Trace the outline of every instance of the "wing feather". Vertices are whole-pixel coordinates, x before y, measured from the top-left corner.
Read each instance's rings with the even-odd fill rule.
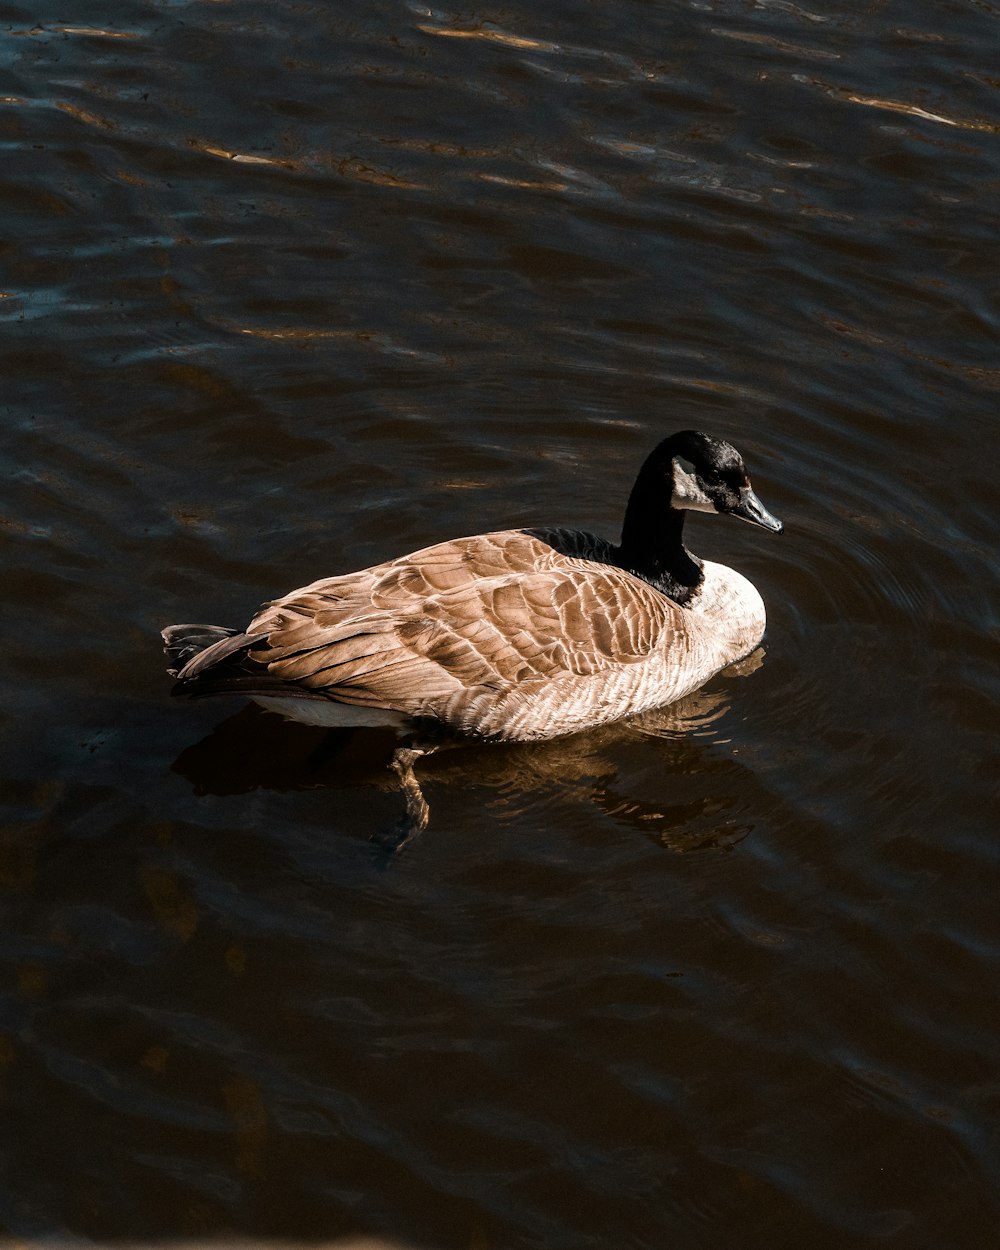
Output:
[[[358,573],[318,581],[265,606],[247,629],[262,640],[248,652],[250,658],[266,666],[271,676],[348,703],[389,707],[415,715],[437,715],[443,704],[498,692],[518,699],[554,680],[609,675],[633,665],[684,636],[679,608],[649,585],[617,567],[559,551],[543,538],[523,531],[508,531],[445,543]]]

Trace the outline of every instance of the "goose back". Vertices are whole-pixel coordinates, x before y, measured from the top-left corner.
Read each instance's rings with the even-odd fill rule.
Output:
[[[265,668],[290,693],[326,697],[357,708],[390,709],[409,718],[432,718],[461,733],[516,739],[548,738],[675,700],[701,685],[714,671],[752,651],[763,631],[763,604],[748,580],[713,564],[694,602],[683,609],[641,579],[606,561],[614,548],[595,536],[571,530],[507,530],[441,543],[355,573],[322,579],[266,605],[246,629],[248,662]]]

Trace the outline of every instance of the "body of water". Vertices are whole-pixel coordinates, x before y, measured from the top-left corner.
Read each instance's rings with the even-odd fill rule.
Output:
[[[993,2],[571,1],[446,11],[413,4],[269,0],[51,5],[0,8],[0,415],[5,696],[1,708],[0,1228],[23,1241],[327,1241],[368,1236],[431,1250],[986,1249],[1000,1225],[1000,938],[997,398],[1000,387],[1000,10]],[[260,602],[297,585],[457,535],[516,525],[571,524],[616,537],[637,465],[660,438],[694,426],[733,441],[785,535],[696,515],[685,531],[692,550],[745,571],[769,606],[764,654],[674,709],[547,744],[461,747],[420,767],[432,823],[397,857],[378,850],[400,812],[386,731],[362,730],[327,751],[323,735],[237,701],[170,702],[157,631],[174,620],[244,625]]]

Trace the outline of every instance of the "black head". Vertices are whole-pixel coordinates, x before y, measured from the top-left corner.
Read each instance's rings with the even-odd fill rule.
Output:
[[[732,515],[773,532],[782,533],[783,524],[769,513],[753,490],[741,455],[731,444],[698,431],[683,431],[669,438],[659,445],[652,456],[668,475],[671,509],[688,510]]]
[[[686,549],[682,540],[685,515],[688,510],[733,515],[773,532],[781,532],[784,526],[765,509],[751,487],[741,455],[729,443],[697,431],[683,431],[659,443],[643,464],[628,500],[620,545],[616,548],[612,562],[644,579],[682,606],[689,602],[703,579],[703,564]]]

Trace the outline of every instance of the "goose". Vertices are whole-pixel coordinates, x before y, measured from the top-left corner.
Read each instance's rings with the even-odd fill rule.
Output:
[[[559,527],[509,529],[446,541],[362,570],[323,578],[264,604],[245,629],[182,623],[162,630],[174,695],[242,694],[290,718],[317,725],[388,725],[411,735],[437,728],[450,736],[526,741],[554,738],[674,702],[691,693],[721,669],[749,655],[762,640],[766,617],[762,597],[745,576],[721,564],[696,558],[682,543],[686,512],[728,514],[778,534],[784,529],[752,489],[742,456],[729,442],[689,429],[662,440],[646,458],[631,489],[619,544],[590,533]],[[415,830],[426,824],[427,812],[412,766],[428,748],[412,737],[392,758],[406,797],[408,822]]]

